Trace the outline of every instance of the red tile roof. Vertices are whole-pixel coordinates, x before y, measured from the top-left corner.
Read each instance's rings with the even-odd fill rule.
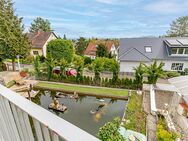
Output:
[[[32,48],[39,48],[40,49],[41,48],[42,49],[44,45],[47,41],[51,34],[52,34],[56,35],[52,32],[37,32],[35,33],[27,33],[27,36],[32,46]]]
[[[85,56],[86,55],[96,56],[97,46],[98,45],[102,43],[103,44],[106,46],[108,52],[110,52],[111,49],[114,43],[111,41],[98,41],[94,42],[90,42],[87,47],[85,51],[84,52]]]

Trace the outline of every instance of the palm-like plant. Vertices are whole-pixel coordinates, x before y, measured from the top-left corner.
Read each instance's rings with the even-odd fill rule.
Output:
[[[135,74],[135,81],[139,89],[140,87],[141,89],[143,82],[143,76],[145,72],[144,68],[142,63],[141,62],[139,66],[134,68]]]
[[[50,80],[52,76],[52,72],[54,67],[56,66],[57,62],[56,60],[52,58],[51,54],[49,54],[48,56],[47,54],[47,59],[45,60],[45,64],[47,68],[48,81],[49,80]]]
[[[76,77],[77,81],[80,81],[82,78],[84,65],[84,61],[82,57],[77,55],[75,55],[74,58],[73,65],[74,63],[74,68],[75,68],[77,72],[77,76]]]
[[[66,69],[67,68],[69,67],[69,63],[63,58],[62,58],[59,63],[61,72],[61,78],[65,77]]]
[[[163,70],[164,63],[160,62],[159,66],[158,64],[157,66],[157,61],[153,61],[155,62],[149,66],[148,67],[145,63],[144,65],[146,69],[147,79],[148,77],[148,83],[151,84],[156,84],[157,81],[159,77],[163,75],[164,71]]]

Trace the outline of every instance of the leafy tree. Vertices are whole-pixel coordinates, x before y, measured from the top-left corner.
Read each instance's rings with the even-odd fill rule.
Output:
[[[87,65],[92,63],[92,59],[89,57],[84,57],[84,65]]]
[[[122,135],[118,132],[118,130],[120,126],[120,120],[119,118],[115,118],[112,122],[109,122],[104,125],[104,126],[99,129],[98,135],[100,140],[105,141],[124,141],[124,139]]]
[[[94,71],[95,75],[94,80],[98,83],[99,80],[100,82],[100,71],[101,73],[104,69],[104,58],[99,58],[101,57],[97,58],[92,62],[92,68]]]
[[[35,72],[37,76],[38,77],[39,77],[40,71],[40,57],[38,56],[36,56],[34,60],[34,66]]]
[[[188,37],[188,16],[182,16],[184,17],[180,17],[174,21],[172,23],[169,31],[167,31],[167,36],[172,37]]]
[[[119,68],[119,64],[115,59],[105,58],[104,59],[104,69],[108,71],[110,71],[114,74],[113,75],[112,81],[115,82],[118,80]]]
[[[138,67],[134,68],[135,74],[135,81],[139,88],[141,88],[143,83],[143,76],[145,72],[143,65],[143,64],[140,63],[140,65]]]
[[[97,47],[96,56],[99,57],[108,57],[109,56],[108,53],[106,46],[103,44],[99,44]]]
[[[51,41],[47,44],[47,54],[51,54],[53,56],[51,57],[59,61],[62,59],[64,59],[69,63],[71,63],[73,58],[74,52],[74,50],[72,42],[68,40],[60,39],[56,39]]]
[[[157,63],[157,61],[153,61],[155,62],[149,66],[148,67],[145,63],[144,65],[146,69],[146,74],[148,79],[148,83],[151,84],[156,84],[157,81],[159,77],[163,75],[164,71],[163,70],[164,63],[161,62],[158,66]]]
[[[84,51],[86,48],[88,44],[88,42],[84,37],[80,37],[77,41],[76,44],[75,49],[76,47],[76,54],[81,55],[83,55]]]
[[[37,32],[38,31],[42,31],[46,32],[51,31],[50,22],[46,19],[40,18],[42,17],[38,17],[35,19],[34,20],[31,24],[29,31],[33,33]]]
[[[83,73],[84,61],[82,57],[77,55],[76,56],[75,54],[73,63],[75,68],[77,72],[77,76],[76,77],[77,81],[80,81],[82,78]]]
[[[27,39],[26,34],[23,33],[24,29],[24,27],[22,23],[22,18],[18,18],[18,17],[19,16],[15,15],[15,11],[13,7],[13,2],[10,0],[1,0],[0,3],[0,54],[2,58],[12,59],[13,71],[15,70],[15,60],[17,55],[19,55],[21,59],[22,58],[26,57],[29,53],[30,46]]]

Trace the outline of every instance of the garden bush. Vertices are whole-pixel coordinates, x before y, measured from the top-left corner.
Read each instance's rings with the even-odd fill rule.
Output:
[[[104,126],[99,129],[98,135],[99,139],[101,139],[103,141],[124,141],[124,139],[122,135],[118,132],[118,130],[120,126],[120,120],[119,118],[115,118],[112,122],[109,122],[104,125]]]
[[[168,71],[164,73],[162,77],[163,78],[167,79],[170,78],[180,76],[180,75],[181,74],[176,71]]]
[[[176,139],[178,136],[178,134],[177,133],[168,131],[167,126],[165,122],[164,117],[160,116],[158,121],[157,128],[157,141],[176,141]]]
[[[185,75],[188,75],[188,68],[186,68],[184,69]]]
[[[52,74],[52,78],[49,80],[51,81],[67,83],[78,84],[84,85],[97,86],[108,87],[112,88],[116,88],[133,89],[137,89],[138,87],[134,80],[128,78],[124,79],[117,79],[116,83],[115,81],[114,83],[112,79],[104,78],[100,78],[100,79],[96,81],[95,78],[93,78],[89,76],[81,76],[79,80],[78,80],[76,76],[67,76],[61,77],[61,75],[59,74]],[[47,73],[43,73],[46,71],[42,72],[41,72],[39,77],[36,77],[36,79],[42,80],[46,81],[48,77]]]

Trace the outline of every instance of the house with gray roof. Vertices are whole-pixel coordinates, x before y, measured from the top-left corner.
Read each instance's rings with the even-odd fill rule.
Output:
[[[141,62],[149,65],[150,64],[155,60],[157,60],[157,62],[161,62],[161,60],[164,64],[164,70],[169,71],[184,71],[185,68],[188,68],[188,37],[179,37],[175,38],[124,38],[120,39],[120,44],[118,56],[119,61],[120,65],[120,72],[134,72],[133,68],[138,66]]]

